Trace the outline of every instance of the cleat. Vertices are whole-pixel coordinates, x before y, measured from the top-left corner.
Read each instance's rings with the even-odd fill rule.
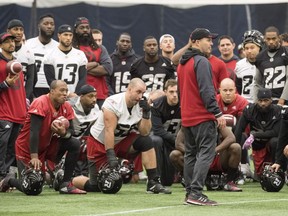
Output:
[[[59,191],[59,188],[63,181],[64,174],[64,170],[60,168],[55,174],[55,177],[53,181],[53,185],[52,185],[55,191]]]
[[[187,204],[197,205],[202,206],[216,206],[219,204],[215,201],[209,200],[207,196],[203,194],[199,195],[192,193],[190,193],[187,198],[187,199],[185,198]]]
[[[147,191],[145,192],[149,193],[156,194],[162,193],[160,194],[171,194],[172,192],[168,189],[163,186],[160,182],[160,179],[158,178],[151,180],[148,181],[147,186]]]
[[[68,182],[64,182],[64,184],[63,182],[61,186],[63,187],[60,187],[59,192],[61,194],[87,194],[87,192],[83,190],[77,188],[71,183],[73,182],[66,183]]]
[[[15,174],[13,173],[8,173],[5,178],[1,180],[0,185],[0,192],[5,192],[9,191],[10,187],[9,182],[10,179],[15,178]]]
[[[224,191],[237,192],[242,192],[242,189],[237,187],[235,183],[232,181],[228,182],[228,183],[224,185]]]

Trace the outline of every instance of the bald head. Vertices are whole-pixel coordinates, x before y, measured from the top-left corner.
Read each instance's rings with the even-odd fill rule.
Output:
[[[233,102],[236,98],[236,88],[235,83],[232,79],[228,78],[226,78],[222,80],[220,84],[220,91],[221,99],[222,99],[224,103],[229,104]]]
[[[129,87],[134,88],[132,87],[141,86],[145,85],[145,84],[142,79],[138,78],[133,78],[130,82],[128,86]]]
[[[59,85],[67,85],[65,81],[61,80],[53,80],[50,85],[50,90],[57,88]]]

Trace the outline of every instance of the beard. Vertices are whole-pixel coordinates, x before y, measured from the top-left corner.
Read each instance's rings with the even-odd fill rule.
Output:
[[[270,105],[266,107],[265,108],[258,105],[257,104],[259,112],[263,114],[266,114],[270,111],[271,105]]]
[[[44,31],[41,29],[40,30],[40,35],[45,38],[48,39],[49,39],[53,38],[54,34],[54,30],[53,32],[48,34]]]
[[[79,42],[82,44],[86,45],[90,43],[90,35],[88,34],[83,34],[79,35]]]

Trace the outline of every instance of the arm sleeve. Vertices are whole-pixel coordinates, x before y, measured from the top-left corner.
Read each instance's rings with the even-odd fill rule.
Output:
[[[8,88],[9,88],[9,87],[8,83],[4,80],[4,81],[0,83],[0,92]]]
[[[38,153],[39,139],[40,130],[42,126],[43,121],[43,117],[38,115],[31,114],[31,119],[30,136],[30,153]]]
[[[210,112],[214,114],[216,118],[220,117],[222,114],[216,100],[215,93],[215,91],[212,79],[212,73],[211,66],[208,60],[202,57],[201,59],[195,58],[195,66],[196,64],[195,70],[197,78],[198,85],[200,96],[203,102],[206,109]]]
[[[245,130],[245,129],[249,122],[246,116],[247,111],[248,111],[247,107],[246,107],[243,112],[243,113],[240,118],[238,122],[237,123],[236,128],[234,133],[236,138],[236,143],[242,144],[241,142],[242,134]]]
[[[79,67],[79,80],[76,87],[75,92],[77,95],[79,91],[82,86],[86,84],[86,78],[87,74],[86,65],[83,65]]]
[[[26,98],[30,98],[32,97],[33,89],[34,80],[35,68],[36,70],[35,64],[32,64],[27,66],[27,72],[26,70],[27,75],[27,79],[25,84]]]
[[[110,76],[112,74],[113,70],[113,66],[112,61],[110,57],[106,48],[102,45],[101,46],[102,51],[101,54],[100,59],[100,63],[104,68],[107,72],[107,75]]]
[[[47,80],[48,85],[50,86],[51,82],[55,80],[56,80],[55,74],[55,70],[53,66],[48,64],[44,64],[44,70],[45,76]]]

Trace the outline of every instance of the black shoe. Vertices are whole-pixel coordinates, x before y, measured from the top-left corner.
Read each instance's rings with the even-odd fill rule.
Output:
[[[186,203],[195,205],[206,206],[217,206],[218,204],[217,202],[210,200],[209,200],[207,196],[203,194],[199,195],[192,193],[190,193],[187,198],[187,199],[185,198]]]
[[[0,185],[0,192],[6,192],[10,189],[9,180],[13,178],[15,178],[15,174],[13,173],[8,173],[5,178],[1,180]]]
[[[55,177],[53,183],[53,187],[55,191],[59,191],[59,188],[63,181],[64,174],[64,170],[60,168],[55,174]]]
[[[160,179],[158,178],[156,178],[152,180],[148,180],[147,187],[147,191],[145,192],[149,193],[158,194],[160,193],[165,194],[171,194],[172,192],[168,189],[163,186],[160,182]]]

